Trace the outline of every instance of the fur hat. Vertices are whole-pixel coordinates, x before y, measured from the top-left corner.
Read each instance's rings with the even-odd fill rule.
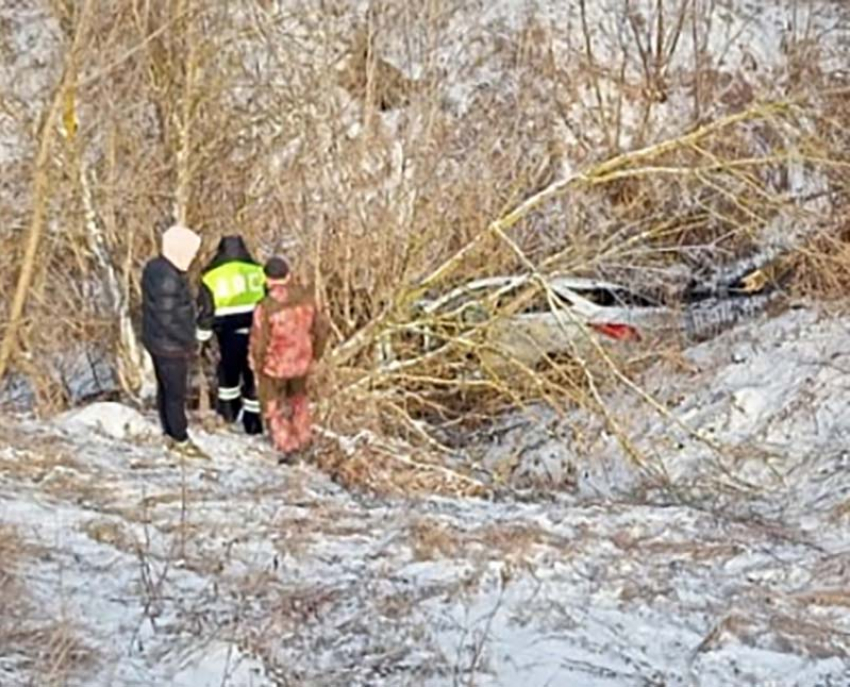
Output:
[[[290,273],[290,269],[288,264],[283,258],[275,256],[269,259],[264,266],[264,271],[268,280],[277,281],[286,279]]]
[[[198,252],[201,244],[201,239],[199,235],[185,226],[175,224],[165,231],[162,237],[162,255],[181,271],[187,271]]]

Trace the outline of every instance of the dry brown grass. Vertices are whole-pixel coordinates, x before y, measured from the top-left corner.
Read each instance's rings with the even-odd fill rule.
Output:
[[[79,679],[91,666],[96,657],[78,638],[71,623],[66,620],[45,615],[31,598],[27,588],[28,559],[37,553],[20,538],[15,528],[0,522],[0,650],[5,670],[11,670],[14,677],[28,679],[28,683],[56,687],[67,684],[70,679]]]
[[[509,563],[515,568],[527,567],[527,562],[537,556],[541,549],[555,549],[565,555],[569,544],[566,540],[547,531],[542,527],[506,522],[485,525],[465,531],[436,518],[425,517],[415,521],[410,527],[409,540],[416,560],[463,559],[475,562],[502,561]]]
[[[81,466],[74,456],[72,450],[54,437],[50,437],[22,433],[11,423],[0,420],[0,443],[16,450],[0,457],[0,469],[12,479],[35,483],[40,482],[56,470],[61,471],[65,469],[73,470]]]
[[[540,526],[524,524],[501,523],[492,525],[487,525],[473,532],[474,538],[483,545],[483,550],[490,556],[501,556],[506,559],[512,559],[521,560],[532,557],[538,548],[545,547],[560,549],[567,548],[568,543],[560,537],[553,535]]]
[[[446,467],[440,452],[398,439],[392,440],[384,439],[370,432],[363,435],[355,436],[353,440],[346,438],[343,445],[327,442],[315,451],[314,464],[332,477],[337,482],[347,487],[385,495],[410,497],[433,494],[460,496],[484,496],[493,492],[492,486],[460,471]]]
[[[745,616],[738,612],[731,612],[706,636],[698,648],[697,652],[708,652],[730,642],[741,642],[745,645],[808,656],[821,659],[846,657],[848,648],[846,639],[838,628],[826,622],[812,622],[798,617],[791,613],[775,609],[769,617]]]
[[[411,528],[409,540],[413,549],[413,554],[416,560],[434,560],[440,558],[456,559],[461,551],[466,546],[465,537],[450,524],[429,518],[423,518],[414,523]]]

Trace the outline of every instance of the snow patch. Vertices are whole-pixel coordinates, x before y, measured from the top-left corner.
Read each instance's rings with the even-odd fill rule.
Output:
[[[90,430],[99,435],[120,440],[130,440],[155,436],[158,432],[158,426],[148,418],[138,411],[125,405],[112,402],[101,402],[70,411],[60,416],[55,422],[57,426],[71,433],[82,433]]]
[[[272,687],[273,683],[263,676],[264,669],[261,663],[255,659],[246,655],[236,646],[222,642],[215,642],[201,653],[186,660],[181,668],[171,675],[169,684],[173,687]]]

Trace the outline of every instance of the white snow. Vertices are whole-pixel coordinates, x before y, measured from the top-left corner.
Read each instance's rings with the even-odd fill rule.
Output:
[[[234,645],[221,642],[216,642],[196,655],[189,657],[176,673],[171,674],[169,683],[176,687],[220,687],[225,684],[235,687],[261,687],[270,683],[263,676],[263,668],[261,663],[255,659],[247,657]]]
[[[0,39],[0,82],[3,86],[3,106],[0,110],[0,163],[7,165],[21,158],[21,150],[27,150],[25,124],[29,119],[36,119],[42,100],[54,84],[59,70],[55,60],[59,43],[59,28],[47,11],[35,3],[7,2],[0,4],[0,25],[2,32]]]
[[[0,521],[49,553],[25,561],[26,590],[40,609],[70,618],[75,634],[98,657],[95,664],[69,685],[263,686],[277,684],[366,685],[731,685],[841,685],[850,680],[850,620],[846,611],[850,488],[846,343],[849,319],[808,309],[746,325],[686,352],[689,372],[658,366],[640,381],[693,429],[709,433],[730,452],[720,457],[669,420],[637,408],[641,402],[623,392],[608,399],[637,442],[673,480],[660,485],[634,466],[602,431],[584,447],[569,438],[568,424],[593,438],[595,420],[577,415],[564,423],[539,421],[507,432],[486,460],[517,449],[524,457],[514,476],[517,485],[547,460],[553,472],[567,470],[578,482],[572,490],[538,484],[536,502],[431,499],[391,500],[349,493],[309,466],[279,468],[264,441],[229,432],[210,434],[196,429],[197,441],[214,456],[212,463],[174,464],[163,450],[153,418],[116,404],[97,404],[50,422],[4,420],[0,429],[9,446],[0,453]],[[5,675],[3,685],[28,685],[28,673]]]
[[[747,482],[754,479],[762,490],[779,493],[803,488],[796,473],[817,466],[818,474],[840,476],[841,451],[850,431],[850,397],[846,396],[847,319],[822,315],[811,309],[794,309],[775,319],[750,322],[686,352],[684,362],[691,371],[672,375],[667,365],[660,365],[641,379],[643,389],[668,409],[663,415],[631,391],[623,391],[608,400],[613,416],[656,471],[667,475],[678,487],[699,488],[722,481],[747,493]],[[494,464],[519,451],[523,457],[514,475],[519,481],[552,485],[563,475],[575,476],[575,491],[585,496],[629,493],[642,478],[640,470],[599,420],[579,411],[561,422],[550,418],[545,432],[528,429],[550,415],[544,410],[534,410],[534,416],[503,434],[501,447],[488,453],[487,460]],[[715,471],[721,464],[729,474],[721,478]],[[582,438],[573,435],[576,425],[582,427]],[[807,472],[806,479],[815,479],[815,471]]]
[[[56,421],[56,425],[72,433],[78,433],[90,430],[95,433],[118,440],[132,440],[137,438],[152,437],[161,432],[155,423],[138,411],[127,406],[117,403],[94,403],[94,404],[70,411],[58,417]]]
[[[65,681],[70,686],[270,687],[274,685],[371,686],[720,685],[850,685],[850,449],[849,318],[808,307],[745,325],[686,352],[681,370],[660,364],[637,381],[669,410],[665,417],[630,391],[614,392],[605,402],[647,463],[639,468],[600,419],[578,410],[563,420],[540,408],[504,420],[502,430],[480,447],[479,460],[487,469],[509,464],[512,490],[502,500],[384,499],[348,492],[312,467],[280,468],[264,440],[192,429],[213,463],[176,463],[163,448],[155,416],[118,404],[94,404],[49,421],[0,416],[0,525],[10,525],[31,548],[14,571],[39,618],[62,618],[95,659]],[[459,114],[474,108],[476,95],[499,94],[508,102],[522,70],[509,67],[519,30],[533,13],[574,86],[549,134],[567,145],[563,165],[581,167],[580,147],[599,147],[593,85],[580,78],[583,36],[576,2],[499,2],[458,2],[458,12],[447,14],[435,63],[444,71],[447,103]],[[773,97],[784,93],[790,79],[779,46],[801,38],[817,43],[823,69],[845,63],[850,23],[842,3],[807,1],[790,31],[787,14],[798,2],[709,3],[719,14],[706,41],[716,69]],[[38,108],[57,70],[49,60],[58,43],[52,22],[15,4],[14,51],[21,62],[0,70],[0,82],[15,80],[23,66],[38,73],[16,96],[30,108]],[[587,2],[596,58],[612,69],[618,63],[623,2]],[[651,113],[657,134],[690,108],[685,76],[694,54],[690,39],[683,41],[669,68],[670,98]],[[11,687],[39,684],[38,665],[10,660],[0,646],[0,685]],[[8,115],[0,121],[0,161],[22,156],[22,132]],[[424,72],[388,35],[381,53],[416,78]],[[406,191],[398,140],[387,137],[393,183]],[[638,57],[632,52],[626,75],[632,86],[642,85]],[[629,148],[634,109],[625,108],[622,147]],[[794,179],[794,190],[820,188],[820,178]],[[342,171],[329,172],[333,184],[346,184]],[[648,16],[651,2],[632,3]]]

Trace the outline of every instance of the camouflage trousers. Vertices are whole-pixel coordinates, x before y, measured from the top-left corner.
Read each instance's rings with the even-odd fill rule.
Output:
[[[312,421],[307,392],[307,378],[275,379],[260,374],[258,390],[265,425],[275,447],[281,452],[289,453],[305,449],[311,442],[311,425]]]

